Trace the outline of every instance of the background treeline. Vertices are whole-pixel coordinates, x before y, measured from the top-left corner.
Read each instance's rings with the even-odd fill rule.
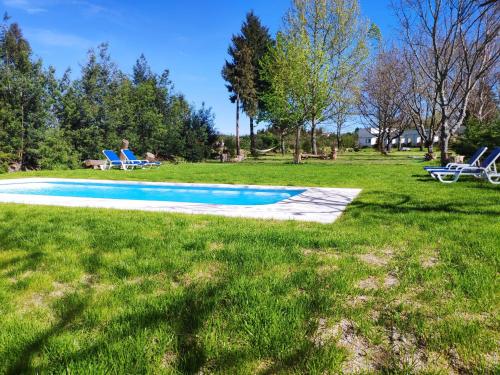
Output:
[[[84,159],[102,158],[101,150],[108,148],[118,150],[122,139],[129,139],[131,147],[140,155],[150,151],[161,158],[180,157],[190,161],[199,161],[210,155],[211,147],[217,136],[214,127],[214,116],[208,107],[194,108],[184,96],[175,92],[167,70],[159,74],[153,73],[144,56],[140,56],[133,68],[133,74],[127,75],[112,62],[106,44],[99,45],[96,50],[90,50],[79,77],[73,80],[68,69],[59,80],[52,67],[45,68],[41,60],[34,59],[29,43],[24,37],[18,24],[9,22],[8,17],[4,17],[0,32],[0,161],[3,169],[13,164],[24,169],[49,168],[71,168],[79,166]]]
[[[294,162],[300,162],[301,151],[306,150],[316,154],[321,151],[320,128],[331,129],[334,137],[328,142],[331,147],[345,148],[342,135],[348,123],[364,126],[377,140],[377,147],[382,153],[390,152],[392,143],[408,129],[415,129],[419,134],[422,148],[427,146],[429,155],[433,155],[433,146],[437,136],[443,163],[448,159],[450,146],[454,146],[457,151],[467,153],[481,145],[493,146],[500,144],[498,99],[500,8],[498,2],[470,0],[394,1],[392,7],[399,22],[399,39],[384,40],[378,27],[362,17],[358,0],[292,0],[290,8],[285,15],[283,25],[274,38],[252,12],[248,13],[239,33],[233,36],[228,52],[230,59],[223,65],[222,74],[227,83],[231,101],[236,104],[236,153],[240,153],[239,114],[242,109],[250,119],[250,149],[252,154],[257,154],[258,135],[254,131],[254,121],[263,121],[282,145],[294,137]],[[302,141],[304,132],[308,133],[309,142]]]

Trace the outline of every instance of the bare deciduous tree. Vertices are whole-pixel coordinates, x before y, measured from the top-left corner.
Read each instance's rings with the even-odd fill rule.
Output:
[[[437,101],[437,94],[433,87],[432,82],[426,78],[419,68],[412,53],[408,51],[403,51],[402,53],[405,73],[403,83],[401,86],[401,91],[402,109],[413,127],[417,130],[421,140],[420,144],[421,150],[426,147],[429,154],[433,154],[433,147],[435,138],[439,128],[439,117]]]
[[[373,135],[377,137],[377,144],[381,152],[390,152],[393,140],[400,138],[403,132],[408,128],[409,120],[402,109],[402,92],[400,88],[405,78],[405,73],[404,66],[396,49],[393,49],[385,51],[381,51],[377,56],[373,65],[368,68],[363,79],[358,108],[360,114],[367,128]]]
[[[498,38],[500,27],[500,6],[498,2],[482,2],[475,0],[397,0],[395,7],[401,24],[403,37],[423,77],[430,81],[439,109],[439,126],[441,157],[443,163],[447,158],[449,141],[462,125],[470,102],[471,94],[479,82],[497,62],[500,57]]]
[[[471,96],[470,106],[468,111],[470,115],[477,119],[481,123],[485,123],[494,119],[497,114],[499,105],[498,94],[498,77],[492,74],[490,74],[482,78],[472,93]]]

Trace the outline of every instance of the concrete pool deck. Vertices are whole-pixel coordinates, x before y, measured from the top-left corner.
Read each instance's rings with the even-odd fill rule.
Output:
[[[24,178],[22,179],[10,179],[0,180],[0,187],[5,184],[33,182],[42,183],[71,181],[84,183],[89,182],[116,184],[160,185],[169,186],[187,186],[229,188],[253,188],[291,190],[304,189],[304,192],[274,204],[256,205],[232,205],[142,200],[114,199],[92,198],[19,194],[6,194],[0,193],[0,202],[73,207],[87,207],[168,212],[215,215],[246,218],[284,220],[294,220],[323,223],[325,224],[334,222],[361,191],[361,189],[331,188],[284,186],[247,185],[189,183],[170,183],[116,180],[76,179],[48,178]]]

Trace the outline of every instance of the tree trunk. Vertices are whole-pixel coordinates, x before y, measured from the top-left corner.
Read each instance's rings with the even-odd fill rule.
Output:
[[[341,136],[340,129],[337,129],[336,136],[337,146],[338,150],[341,150],[342,149],[341,140]]]
[[[239,131],[239,117],[240,113],[239,104],[239,94],[237,94],[236,103],[236,152],[237,156],[240,156],[241,154],[240,142]]]
[[[285,151],[284,136],[283,132],[280,132],[280,145],[282,156],[286,155],[285,154]]]
[[[377,148],[380,153],[384,153],[385,149],[385,145],[384,142],[385,138],[385,134],[381,132],[380,131],[377,135]]]
[[[25,136],[24,117],[24,106],[25,105],[21,104],[21,131],[22,129],[21,136],[21,148],[19,153],[19,157],[20,161],[22,167],[25,167],[24,153],[25,145],[24,146],[25,140]],[[22,95],[21,93],[21,97],[22,99]]]
[[[255,148],[256,150],[255,141],[254,125],[254,121],[253,117],[250,117],[250,144],[251,152],[252,156],[256,156],[256,153]]]
[[[311,121],[311,150],[314,155],[317,155],[317,148],[316,129],[316,124],[315,119],[314,117]]]
[[[391,152],[392,146],[392,139],[388,139],[388,142],[386,147],[386,151],[389,153]]]
[[[448,124],[447,120],[446,120],[441,124],[440,137],[440,156],[442,165],[445,165],[448,161],[448,149],[450,136],[448,130],[447,132]]]
[[[402,145],[401,141],[401,137],[399,135],[398,140],[398,151],[401,151]]]
[[[301,151],[300,142],[301,130],[301,126],[298,126],[296,130],[295,146],[294,155],[294,163],[297,164],[301,163]]]

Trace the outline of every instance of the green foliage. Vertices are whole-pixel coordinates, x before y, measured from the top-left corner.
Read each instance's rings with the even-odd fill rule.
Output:
[[[341,143],[343,148],[353,148],[357,147],[358,143],[358,134],[355,132],[349,132],[341,135]]]
[[[7,172],[9,165],[11,162],[15,161],[15,155],[3,152],[0,152],[0,173],[4,173]]]
[[[232,37],[232,43],[228,49],[228,53],[231,57],[231,61],[226,61],[222,71],[222,76],[228,82],[227,87],[230,94],[230,100],[236,103],[238,111],[240,101],[243,105],[243,109],[250,119],[250,127],[251,147],[253,153],[255,148],[254,118],[261,119],[261,114],[265,109],[265,102],[261,100],[262,93],[267,89],[268,83],[262,74],[260,68],[260,64],[261,60],[273,43],[269,34],[269,30],[261,24],[260,20],[252,11],[246,14],[246,19],[241,28],[241,33]]]
[[[45,133],[45,138],[39,149],[39,165],[41,169],[46,169],[50,170],[55,169],[73,169],[81,166],[77,153],[65,138],[61,130],[51,129]]]
[[[186,160],[195,162],[200,161],[208,157],[211,151],[211,145],[216,141],[217,137],[214,126],[214,116],[209,108],[205,108],[203,104],[202,108],[197,111],[192,113],[188,121],[185,122],[182,130],[183,138],[185,141],[185,149],[184,156]]]
[[[470,156],[480,147],[487,146],[490,150],[500,145],[500,116],[497,116],[496,118],[488,123],[483,123],[472,117],[467,119],[465,123],[465,131],[463,135],[461,135],[453,145],[453,150],[459,154]]]
[[[39,147],[45,130],[51,122],[50,111],[52,100],[50,90],[53,86],[53,73],[43,69],[41,61],[33,61],[31,48],[28,42],[24,37],[19,26],[15,23],[8,25],[4,18],[4,23],[1,27],[0,34],[0,151],[15,154],[17,159],[21,162],[24,168],[38,168]]]
[[[80,79],[71,80],[69,70],[58,81],[52,68],[45,70],[40,60],[33,60],[31,49],[17,24],[8,25],[6,19],[0,31],[0,152],[11,154],[22,163],[23,169],[51,168],[73,168],[85,159],[102,158],[101,150],[110,148],[118,150],[123,139],[128,139],[131,147],[139,156],[151,151],[161,157],[179,156],[191,161],[199,161],[208,156],[215,132],[212,113],[204,107],[196,111],[182,95],[173,94],[173,89],[168,70],[159,75],[151,71],[144,54],[135,62],[132,79],[117,68],[111,59],[107,44],[100,44],[96,50],[90,49],[86,63],[82,66]]]
[[[261,62],[262,74],[270,86],[262,95],[262,99],[266,104],[267,109],[265,117],[269,122],[286,124],[287,127],[292,130],[303,124],[307,118],[307,103],[304,101],[307,96],[307,85],[309,77],[309,67],[307,63],[307,39],[305,35],[292,36],[278,33],[275,45],[263,58]]]

